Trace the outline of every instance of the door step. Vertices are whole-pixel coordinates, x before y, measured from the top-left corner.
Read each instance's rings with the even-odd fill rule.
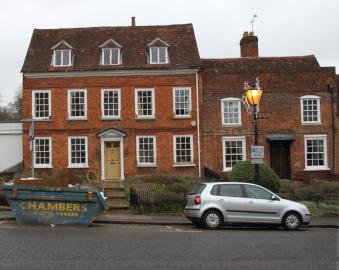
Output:
[[[108,181],[104,181],[104,189],[107,200],[109,210],[119,211],[122,210],[128,210],[129,208],[129,200],[127,199],[124,187],[123,182],[118,180],[106,180]]]

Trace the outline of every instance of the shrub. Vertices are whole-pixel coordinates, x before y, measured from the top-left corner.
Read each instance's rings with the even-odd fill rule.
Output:
[[[230,175],[230,179],[233,181],[255,183],[255,175],[254,165],[251,164],[251,161],[239,161],[233,168]],[[265,164],[259,164],[259,183],[256,183],[265,187],[274,192],[279,191],[280,183],[279,178],[272,168]]]

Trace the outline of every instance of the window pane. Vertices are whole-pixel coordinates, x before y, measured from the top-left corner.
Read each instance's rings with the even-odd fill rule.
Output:
[[[191,108],[190,101],[190,89],[176,89],[174,93],[175,115],[190,115],[190,106]]]
[[[158,48],[154,47],[153,47],[150,49],[151,53],[151,63],[159,63],[158,57],[159,55]]]
[[[105,90],[103,93],[103,111],[104,115],[102,116],[119,116],[119,105],[120,107],[119,100],[119,91],[117,90]]]
[[[153,137],[139,137],[138,140],[138,144],[139,148],[138,150],[139,158],[138,163],[141,164],[147,164],[151,165],[155,164],[155,148],[154,144],[155,142]]]
[[[112,60],[111,64],[119,64],[119,51],[121,51],[117,48],[113,48],[111,53],[112,55]]]
[[[138,116],[152,116],[153,114],[152,101],[153,103],[152,96],[152,91],[150,90],[138,90],[137,93],[137,99],[138,105],[137,103],[138,112]]]
[[[85,91],[70,91],[70,116],[73,117],[84,117],[85,115],[85,106],[86,108],[85,99]]]
[[[240,124],[240,101],[234,100],[236,101],[223,101],[223,109],[224,107],[223,116],[223,124]]]
[[[321,166],[325,166],[325,148],[324,139],[318,139],[314,138],[316,139],[307,139],[306,142],[306,166],[310,167],[315,166],[313,167]]]
[[[34,108],[35,114],[34,112],[34,117],[39,118],[47,118],[50,116],[49,105],[49,97],[50,93],[48,92],[35,92],[34,96]]]
[[[103,63],[105,65],[109,65],[110,63],[110,49],[102,49],[102,53]]]
[[[50,153],[51,149],[50,148],[50,139],[46,138],[47,139],[37,138],[35,140],[35,164],[38,165],[50,165]]]
[[[175,147],[176,159],[176,163],[191,163],[193,162],[192,151],[192,146],[191,137],[189,136],[177,136],[175,139]]]
[[[319,104],[320,104],[318,99],[303,99],[302,102],[303,118],[303,122],[307,122],[311,123],[314,122],[318,122],[320,121],[319,116]]]
[[[228,185],[219,185],[219,194],[220,196],[237,197],[242,197],[241,187],[240,185],[236,185],[230,184],[231,185],[226,184]]]
[[[70,140],[71,146],[70,151],[71,149],[71,163],[74,164],[80,164],[84,165],[86,162],[86,142],[85,138],[71,138]]]
[[[246,185],[245,186],[246,194],[247,196],[245,197],[249,198],[260,199],[264,199],[268,200],[272,198],[272,193],[269,192],[261,188],[256,186]]]
[[[62,57],[62,52],[60,50],[56,50],[54,53],[54,58],[55,56],[54,62],[56,66],[58,66],[62,65],[62,59],[61,61]]]
[[[167,58],[166,56],[167,52],[167,48],[165,47],[160,47],[159,50],[159,63],[167,63]]]
[[[239,161],[244,160],[244,154],[243,156],[244,151],[244,147],[245,147],[243,139],[228,139],[224,140],[224,149],[225,157],[224,155],[225,164],[225,168],[231,168]]]
[[[70,50],[64,50],[62,51],[63,53],[63,61],[62,65],[66,66],[70,65]]]

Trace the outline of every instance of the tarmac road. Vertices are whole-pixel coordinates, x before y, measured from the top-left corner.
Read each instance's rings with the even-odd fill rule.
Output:
[[[226,228],[215,231],[200,230],[192,226],[102,225],[94,225],[90,227],[63,227],[19,226],[15,222],[0,222],[0,269],[35,269],[70,269],[74,270],[81,269],[145,269],[149,270],[172,269],[252,269],[273,269],[320,270],[334,269],[339,266],[338,262],[338,230],[329,228],[309,228],[296,232],[287,232],[283,230],[272,230],[256,228],[249,229],[237,228]]]

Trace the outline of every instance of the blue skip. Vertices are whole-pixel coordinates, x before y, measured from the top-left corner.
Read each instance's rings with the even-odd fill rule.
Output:
[[[21,223],[36,224],[54,224],[77,225],[88,225],[92,223],[97,215],[107,209],[107,204],[104,198],[100,192],[96,190],[75,188],[42,187],[40,186],[2,186],[9,204],[15,214],[16,220]]]

